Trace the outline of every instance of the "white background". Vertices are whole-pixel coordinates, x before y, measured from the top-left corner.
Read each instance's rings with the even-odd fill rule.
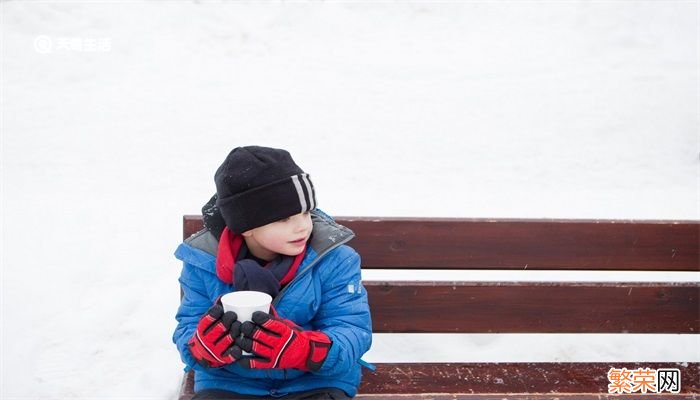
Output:
[[[1,121],[2,168],[1,329],[0,399],[174,398],[183,366],[171,340],[178,297],[179,263],[171,255],[181,239],[181,214],[195,214],[214,191],[213,172],[233,146],[255,144],[286,148],[314,180],[321,209],[333,215],[652,219],[700,219],[698,1],[665,1],[263,2],[117,1],[95,2],[2,2]],[[699,335],[589,335],[585,336],[467,335],[453,339],[454,349],[438,347],[445,339],[430,340],[437,348],[415,348],[416,341],[376,339],[368,360],[541,361],[700,361]],[[697,274],[577,275],[498,275],[475,271],[460,276],[465,279],[699,280]],[[392,278],[405,279],[413,276],[391,273]]]

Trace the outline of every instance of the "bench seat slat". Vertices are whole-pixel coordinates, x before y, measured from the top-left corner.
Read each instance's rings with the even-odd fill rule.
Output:
[[[376,373],[364,372],[362,385],[359,392],[363,394],[396,393],[409,394],[428,393],[499,394],[497,393],[538,394],[560,393],[565,394],[607,394],[609,381],[607,375],[611,367],[631,370],[639,368],[678,368],[681,373],[681,393],[700,393],[700,363],[622,363],[612,362],[610,363],[394,363],[378,364]]]
[[[611,367],[632,370],[639,368],[678,368],[681,373],[681,394],[662,393],[650,394],[653,398],[700,398],[700,363],[574,363],[541,363],[378,363],[376,372],[364,371],[358,398],[380,398],[389,396],[410,399],[507,399],[511,400],[520,399],[624,399],[629,397],[608,394],[608,382],[607,373]],[[191,371],[184,376],[180,400],[190,400],[193,394],[193,375]],[[640,392],[632,393],[629,398],[639,398]]]
[[[364,284],[368,293],[373,322],[373,331],[378,333],[574,333],[700,333],[700,287],[694,283],[638,283],[498,282],[457,282],[371,281]]]
[[[361,394],[355,397],[358,399],[384,399],[388,398],[400,400],[640,400],[640,394],[628,395],[619,395],[590,393],[586,394],[516,394],[507,393],[482,395],[484,394],[435,394],[428,393],[424,394]],[[673,394],[666,393],[654,395],[653,399],[683,400],[700,399],[700,395],[696,394]]]

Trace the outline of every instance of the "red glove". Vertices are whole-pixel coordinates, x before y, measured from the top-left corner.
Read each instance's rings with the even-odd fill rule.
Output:
[[[252,317],[253,322],[244,322],[241,327],[244,336],[236,343],[244,350],[252,353],[254,357],[245,357],[238,362],[240,366],[256,369],[279,368],[292,368],[307,371],[318,371],[327,357],[332,343],[327,335],[319,331],[305,331],[291,321],[279,318],[263,312],[255,312]]]
[[[236,313],[232,312],[224,312],[223,307],[217,299],[217,303],[210,309],[199,322],[195,333],[188,343],[189,348],[191,353],[197,362],[206,368],[217,368],[234,362],[241,357],[241,352],[239,347],[234,345],[235,339],[239,337],[240,333],[241,323],[237,319]]]

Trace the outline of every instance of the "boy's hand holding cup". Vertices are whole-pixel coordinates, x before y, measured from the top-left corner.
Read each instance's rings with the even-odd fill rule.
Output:
[[[196,361],[206,368],[218,368],[232,363],[241,358],[245,354],[251,354],[242,351],[236,342],[241,337],[241,323],[247,321],[251,321],[253,313],[257,311],[269,312],[270,306],[272,300],[271,296],[265,293],[253,291],[237,291],[221,296],[202,318],[198,324],[197,329],[188,344],[191,352]]]
[[[257,311],[269,312],[272,300],[271,296],[263,292],[251,291],[237,291],[221,296],[200,320],[195,333],[188,343],[191,352],[198,363],[206,368],[218,368],[232,363],[244,356],[251,353],[243,352],[237,342],[241,335],[241,322],[251,321],[253,313]]]
[[[235,312],[226,312],[219,298],[216,302],[199,321],[196,331],[188,343],[189,348],[192,355],[199,364],[206,368],[217,368],[235,362],[241,355],[241,351],[239,347],[234,345],[236,339],[240,334],[241,321],[239,321]]]
[[[235,313],[238,317],[239,324],[247,321],[252,321],[253,313],[259,311],[269,313],[270,309],[272,298],[269,294],[257,291],[236,291],[225,295],[221,297],[221,302],[225,311]],[[251,352],[240,351],[240,346],[237,342],[237,348],[240,352],[236,358],[240,358],[244,355],[251,355]],[[240,333],[240,325],[238,326],[236,339],[239,339]]]

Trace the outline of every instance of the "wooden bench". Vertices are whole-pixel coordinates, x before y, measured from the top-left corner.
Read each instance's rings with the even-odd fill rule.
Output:
[[[482,270],[700,271],[700,221],[537,220],[337,217],[337,221],[353,230],[357,236],[349,244],[362,255],[362,269]],[[700,330],[700,285],[696,282],[505,282],[363,281],[368,293],[375,333],[671,333],[697,334]],[[640,398],[640,392],[624,395],[608,395],[608,369],[613,368],[678,368],[681,373],[681,392],[648,394],[649,398],[700,399],[700,363],[625,362],[447,363],[378,363],[376,372],[365,371],[358,398],[399,397],[409,399],[603,399]],[[183,239],[203,228],[200,216],[184,216]],[[193,376],[189,373],[183,380],[180,400],[192,397]]]

